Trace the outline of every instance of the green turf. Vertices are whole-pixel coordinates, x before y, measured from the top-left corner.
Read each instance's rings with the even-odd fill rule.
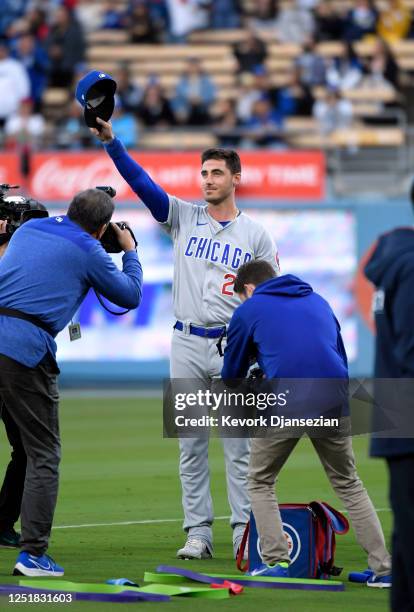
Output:
[[[53,529],[49,553],[65,567],[67,581],[100,582],[113,577],[125,577],[142,582],[144,570],[153,571],[158,564],[181,565],[201,572],[234,573],[235,567],[232,558],[231,531],[227,520],[217,520],[214,526],[215,559],[195,562],[175,560],[175,551],[183,544],[184,538],[181,528],[181,496],[177,469],[178,453],[177,441],[162,439],[161,400],[153,399],[70,399],[61,402],[62,462],[59,498],[54,526],[167,519],[179,519],[171,522],[60,529]],[[345,593],[316,593],[251,589],[229,600],[213,602],[197,600],[197,612],[210,612],[213,606],[217,609],[245,612],[278,608],[286,612],[313,612],[374,610],[380,612],[387,610],[388,592],[347,583]],[[283,502],[306,502],[315,499],[324,499],[340,509],[341,505],[331,491],[313,450],[307,441],[302,440],[282,472],[278,486],[279,500]],[[367,459],[367,439],[356,438],[354,444],[360,473],[377,508],[388,508],[386,472],[382,461]],[[213,439],[210,446],[210,462],[216,516],[229,515],[225,486],[223,457],[219,439]],[[356,545],[353,533],[338,538],[336,564],[344,567],[342,578],[351,570],[364,569],[367,564],[364,552]],[[10,575],[15,557],[14,551],[2,549],[0,553],[0,582],[18,582]],[[68,604],[70,611],[127,610],[129,604],[77,603]],[[164,609],[173,611],[192,610],[194,602],[178,599],[168,603],[147,603],[142,605],[155,611]],[[388,541],[391,527],[391,513],[384,511],[379,514]],[[5,465],[8,449],[4,434],[0,431],[0,464]],[[62,610],[63,604],[26,604],[32,608]],[[6,598],[1,598],[0,609],[8,607]]]

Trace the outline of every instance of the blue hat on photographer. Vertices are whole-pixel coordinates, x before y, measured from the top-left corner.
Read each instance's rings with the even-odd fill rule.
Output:
[[[112,115],[114,108],[114,96],[117,86],[115,80],[107,74],[101,71],[94,70],[85,75],[77,84],[75,95],[77,100],[84,109],[84,116],[86,124],[90,127],[99,127],[95,119],[99,117],[105,121],[108,121]]]

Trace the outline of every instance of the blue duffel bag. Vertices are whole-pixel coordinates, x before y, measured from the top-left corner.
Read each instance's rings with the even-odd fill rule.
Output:
[[[288,542],[290,559],[290,576],[294,578],[315,578],[326,579],[332,576],[338,576],[342,570],[334,565],[336,542],[336,534],[340,535],[348,533],[349,523],[345,516],[325,502],[314,501],[308,504],[283,504],[279,506],[284,532]],[[237,557],[237,566],[242,572],[251,571],[262,565],[260,542],[253,513],[251,513],[250,521],[247,525]],[[248,541],[248,563],[243,563],[244,550]]]

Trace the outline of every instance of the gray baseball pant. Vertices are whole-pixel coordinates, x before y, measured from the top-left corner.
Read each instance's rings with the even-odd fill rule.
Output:
[[[210,489],[210,479],[208,459],[208,438],[183,438],[179,439],[180,457],[179,469],[182,489],[182,501],[184,513],[183,528],[187,533],[204,539],[211,547],[212,543],[213,504]],[[197,379],[203,384],[214,386],[214,378],[220,377],[222,361],[217,349],[217,340],[198,337],[174,330],[172,342],[170,371],[172,379]],[[233,539],[240,534],[240,527],[249,521],[250,505],[247,489],[247,475],[250,446],[250,439],[222,438],[225,459],[228,501],[231,509],[230,525],[233,529]]]
[[[368,555],[368,566],[379,576],[391,574],[391,558],[386,548],[383,532],[376,512],[371,500],[358,475],[356,469],[351,437],[340,436],[325,438],[310,438],[324,468],[331,485],[349,514],[358,542]],[[282,562],[289,562],[289,553],[286,539],[283,532],[280,514],[275,492],[275,484],[278,474],[298,442],[300,438],[279,438],[270,431],[268,437],[253,439],[252,444],[248,477],[248,488],[259,535],[263,561],[267,564]]]

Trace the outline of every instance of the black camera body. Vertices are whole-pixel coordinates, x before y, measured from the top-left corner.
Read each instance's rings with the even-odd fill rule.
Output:
[[[36,200],[19,195],[6,195],[10,190],[18,188],[18,185],[0,184],[0,220],[6,220],[6,234],[0,234],[0,244],[3,244],[9,240],[11,236],[22,224],[31,219],[48,217],[49,214],[45,206]]]
[[[117,235],[113,229],[113,225],[117,225],[121,230],[127,229],[130,233],[135,243],[135,249],[138,245],[138,244],[134,234],[131,229],[126,222],[111,222],[105,232],[101,238],[101,243],[105,250],[109,253],[119,253],[123,250],[120,245],[118,239]]]
[[[120,245],[118,239],[117,235],[113,227],[116,224],[121,230],[128,229],[133,239],[135,244],[135,249],[138,245],[137,241],[133,232],[129,226],[126,222],[111,222],[108,226],[100,241],[104,249],[109,253],[119,253],[123,250]],[[98,186],[95,188],[103,191],[108,194],[111,198],[115,197],[116,191],[113,187],[109,186]]]

